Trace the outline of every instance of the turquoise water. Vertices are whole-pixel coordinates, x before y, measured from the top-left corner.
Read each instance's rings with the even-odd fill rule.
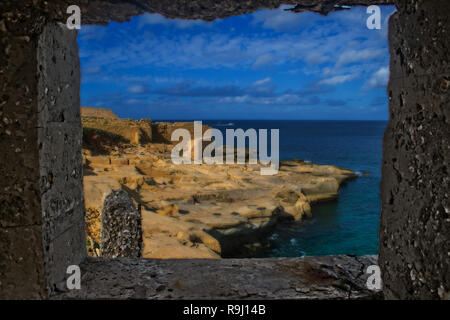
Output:
[[[329,164],[350,169],[361,174],[358,179],[348,182],[341,187],[339,197],[336,201],[314,205],[312,209],[313,218],[300,224],[287,223],[277,227],[264,245],[266,249],[257,257],[297,257],[307,255],[353,254],[357,255],[366,254],[376,254],[378,245],[378,227],[380,207],[379,192],[379,186],[381,175],[382,138],[387,122],[383,121],[230,121],[203,121],[209,125],[222,130],[229,128],[278,128],[280,132],[280,160],[286,160],[297,158],[320,164]]]

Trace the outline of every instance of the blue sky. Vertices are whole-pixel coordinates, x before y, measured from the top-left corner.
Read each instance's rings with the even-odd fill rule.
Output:
[[[363,7],[332,13],[325,17],[314,13],[294,13],[283,10],[288,7],[272,10],[260,10],[250,14],[208,22],[167,19],[157,14],[148,14],[133,18],[130,22],[112,23],[107,26],[82,26],[79,35],[79,44],[82,69],[81,102],[83,106],[110,108],[120,117],[182,120],[233,119],[386,120],[388,116],[388,102],[386,89],[389,73],[389,59],[387,33],[387,20],[395,9],[391,6],[382,7],[382,30],[368,30],[365,23],[369,16]]]

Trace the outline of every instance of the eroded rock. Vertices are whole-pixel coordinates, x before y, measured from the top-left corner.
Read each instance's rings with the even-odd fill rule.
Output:
[[[132,201],[126,192],[122,190],[114,190],[105,199],[101,215],[101,223],[102,227],[101,234],[101,243],[100,252],[102,256],[114,258],[121,257],[140,257],[141,253],[141,222],[140,213],[136,209]]]

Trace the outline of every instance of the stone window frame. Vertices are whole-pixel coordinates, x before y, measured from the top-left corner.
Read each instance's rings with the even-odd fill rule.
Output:
[[[390,118],[383,142],[383,159],[381,192],[382,206],[379,249],[384,283],[384,293],[387,298],[410,297],[443,298],[448,292],[448,279],[445,274],[449,264],[445,250],[430,251],[430,243],[409,233],[405,235],[398,233],[407,224],[420,227],[420,221],[411,215],[393,214],[407,205],[411,213],[420,210],[409,204],[397,204],[420,194],[420,186],[410,194],[398,191],[407,189],[405,178],[425,172],[425,177],[439,163],[448,159],[448,153],[444,149],[450,135],[445,125],[449,83],[450,67],[435,60],[436,52],[431,53],[423,48],[419,57],[412,50],[428,43],[436,51],[448,49],[448,36],[438,27],[449,24],[446,15],[448,4],[443,0],[431,4],[421,0],[398,1],[394,0],[296,0],[253,0],[244,2],[199,0],[190,2],[179,0],[140,1],[124,0],[112,3],[107,0],[86,1],[82,0],[53,3],[39,0],[19,8],[14,0],[4,0],[0,6],[1,11],[0,30],[3,37],[2,46],[6,59],[0,58],[0,79],[3,85],[2,108],[3,120],[0,145],[4,151],[2,169],[5,179],[0,184],[5,191],[0,200],[3,205],[0,220],[0,297],[11,298],[235,298],[280,298],[303,299],[334,298],[376,298],[380,295],[366,289],[364,268],[376,262],[376,257],[338,256],[270,259],[177,260],[89,258],[86,253],[84,223],[84,198],[82,184],[80,96],[80,70],[76,32],[67,30],[64,25],[67,5],[77,4],[82,8],[82,24],[106,24],[110,21],[125,21],[131,17],[147,12],[160,13],[170,18],[211,20],[251,12],[260,8],[277,8],[281,4],[295,5],[294,12],[311,11],[326,14],[347,5],[395,4],[398,11],[390,18],[389,39],[391,58],[388,92],[390,100]],[[411,132],[415,123],[422,123],[420,130],[429,130],[437,145],[425,145],[424,149],[443,153],[435,162],[428,163],[422,159],[408,170],[408,162],[415,154],[398,145],[404,137],[397,134]],[[431,256],[436,264],[421,266],[426,268],[426,287],[409,277],[406,267]],[[80,290],[68,290],[66,284],[68,265],[81,265],[82,278]],[[425,21],[427,13],[434,17],[427,27],[436,37],[414,34],[415,23]],[[445,187],[433,182],[431,187],[422,187],[443,194]],[[408,118],[414,112],[431,117],[426,120]],[[431,200],[424,198],[422,211],[432,207]],[[400,110],[405,105],[417,104],[417,110]],[[412,253],[407,249],[412,240],[419,249]],[[419,145],[416,141],[408,140],[412,146]],[[397,34],[402,34],[404,39],[398,39]]]

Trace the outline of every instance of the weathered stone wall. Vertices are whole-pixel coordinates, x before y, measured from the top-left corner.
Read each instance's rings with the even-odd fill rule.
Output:
[[[380,299],[383,295],[378,291],[367,290],[366,284],[369,274],[364,272],[368,266],[377,264],[376,256],[364,256],[358,257],[341,255],[295,258],[246,259],[165,259],[124,259],[89,258],[81,266],[81,290],[65,291],[53,299],[227,299],[231,300],[256,299],[296,299],[307,300],[330,299]]]
[[[44,274],[42,238],[42,215],[39,184],[39,160],[37,122],[38,117],[37,96],[37,51],[38,37],[45,21],[40,15],[36,15],[32,6],[17,6],[11,2],[1,1],[0,6],[0,146],[1,153],[0,169],[0,298],[45,298],[47,294],[44,283],[45,279]]]
[[[379,263],[382,269],[384,284],[384,291],[387,298],[429,299],[433,298],[450,299],[450,218],[450,178],[449,174],[450,152],[450,2],[446,0],[410,0],[397,2],[399,10],[390,20],[389,38],[391,59],[390,69],[391,73],[388,91],[390,101],[389,108],[390,119],[384,140],[381,193],[382,207],[380,231]]]
[[[37,56],[37,60],[39,72],[38,83],[38,137],[43,234],[43,240],[47,286],[50,294],[57,289],[54,285],[66,276],[66,270],[69,265],[78,264],[86,257],[84,222],[84,203],[82,179],[82,166],[81,147],[82,139],[80,109],[80,69],[76,30],[70,30],[63,24],[50,22],[45,25],[39,38]]]
[[[80,75],[76,33],[49,21],[39,9],[42,1],[1,1],[0,6],[0,85],[0,115],[2,120],[0,130],[2,153],[0,172],[0,277],[0,298],[44,298],[55,292],[55,284],[61,281],[69,264],[79,264],[85,257],[84,214],[81,162],[81,125],[79,113],[79,87]]]

